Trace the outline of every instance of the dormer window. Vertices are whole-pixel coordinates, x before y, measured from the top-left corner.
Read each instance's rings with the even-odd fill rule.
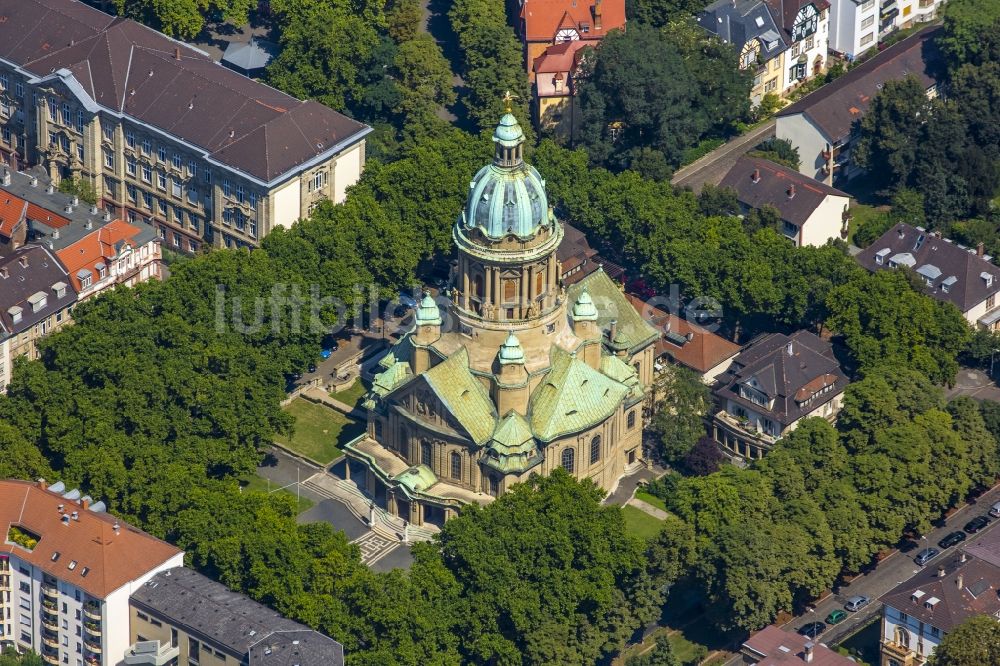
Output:
[[[33,314],[39,312],[47,306],[47,295],[41,291],[34,294],[28,298],[28,303],[31,305]]]
[[[12,319],[12,323],[16,324],[22,322],[22,308],[18,306],[13,306],[8,309],[8,313]]]
[[[993,278],[992,274],[986,272],[982,272],[981,277],[985,283],[988,288],[992,287]]]

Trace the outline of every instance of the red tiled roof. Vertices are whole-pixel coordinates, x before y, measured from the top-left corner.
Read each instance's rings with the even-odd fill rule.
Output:
[[[137,579],[181,553],[179,549],[120,521],[105,513],[95,513],[57,494],[26,481],[4,480],[0,482],[0,528],[5,541],[11,525],[17,525],[40,537],[32,551],[11,543],[0,543],[0,553],[13,554],[57,578],[77,586],[89,594],[102,599],[129,582]],[[62,517],[75,511],[79,517],[64,524]],[[59,505],[64,505],[64,513],[59,512]],[[118,522],[119,530],[113,529]]]
[[[580,33],[581,39],[598,40],[604,37],[608,32],[625,26],[626,21],[624,0],[601,0],[600,4],[601,18],[601,28],[596,28],[594,15],[595,3],[591,0],[524,0],[521,11],[521,16],[524,21],[524,39],[528,42],[551,42],[560,27],[572,27]],[[586,34],[582,32],[582,24],[589,24],[589,30]]]
[[[27,208],[27,202],[6,192],[0,192],[0,235],[10,237],[18,223],[24,221]]]
[[[38,222],[54,229],[65,227],[71,222],[66,218],[43,208],[33,203],[29,203],[27,209],[27,216],[30,220]]]
[[[89,234],[78,241],[57,252],[58,259],[66,266],[69,277],[78,292],[82,289],[77,273],[83,268],[96,272],[96,265],[101,262],[108,263],[119,254],[116,244],[123,242],[133,247],[137,244],[131,239],[143,231],[137,227],[121,220],[117,219]]]
[[[704,373],[740,352],[740,346],[686,320],[647,304],[643,299],[631,294],[627,294],[628,300],[644,319],[660,331],[662,335],[656,344],[656,355],[668,354],[679,363],[695,370],[700,373]],[[685,344],[679,345],[664,337],[667,330],[689,338]]]
[[[777,666],[802,665],[808,663],[812,666],[853,666],[854,662],[819,643],[794,633],[786,631],[774,625],[770,625],[751,636],[743,645],[744,655],[748,651],[764,657],[756,662],[756,666]],[[813,656],[811,662],[806,662],[804,657],[806,644],[812,644]]]
[[[589,42],[578,40],[564,42],[548,47],[542,55],[535,59],[533,66],[536,73],[562,72],[568,72],[574,69],[577,64],[577,57],[580,50],[586,46],[593,46]]]

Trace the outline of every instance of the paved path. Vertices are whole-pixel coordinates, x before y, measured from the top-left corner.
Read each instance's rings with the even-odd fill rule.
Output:
[[[627,501],[627,504],[633,506],[654,517],[661,520],[665,520],[669,517],[668,513],[640,499],[634,497]]]
[[[400,545],[399,541],[391,539],[371,531],[352,541],[361,549],[361,559],[362,563],[370,566],[387,555]]]
[[[989,400],[1000,402],[1000,390],[994,382],[990,380],[987,374],[980,370],[962,367],[958,372],[955,385],[946,392],[948,399],[960,396],[967,396],[979,400]],[[1000,363],[1000,354],[997,354],[997,362]]]
[[[667,471],[654,464],[648,468],[642,468],[638,471],[628,476],[622,478],[613,492],[606,497],[603,502],[605,504],[615,504],[623,507],[634,495],[637,488],[641,483],[645,483],[655,479]]]
[[[748,152],[761,142],[775,135],[775,120],[772,119],[747,133],[734,138],[710,153],[675,172],[671,180],[673,185],[681,187],[690,187],[697,193],[707,182],[716,186],[733,167],[740,157]]]

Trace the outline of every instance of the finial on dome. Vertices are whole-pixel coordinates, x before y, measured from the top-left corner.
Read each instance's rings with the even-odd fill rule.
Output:
[[[572,317],[573,321],[597,321],[598,317],[598,312],[591,297],[587,291],[583,290],[578,297],[572,309]]]
[[[501,365],[516,364],[524,364],[524,351],[516,335],[511,331],[508,335],[504,343],[500,346],[499,359]]]
[[[510,90],[506,90],[504,95],[502,99],[504,104],[505,113],[509,114],[512,113],[513,107],[513,100],[516,99],[516,96],[512,94]]]
[[[425,290],[422,298],[415,312],[415,322],[417,326],[440,326],[442,322],[439,307],[429,292]]]

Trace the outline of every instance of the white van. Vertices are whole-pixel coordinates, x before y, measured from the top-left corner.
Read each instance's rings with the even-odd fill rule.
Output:
[[[999,502],[994,503],[989,511],[989,516],[996,518],[1000,518],[1000,500]]]

